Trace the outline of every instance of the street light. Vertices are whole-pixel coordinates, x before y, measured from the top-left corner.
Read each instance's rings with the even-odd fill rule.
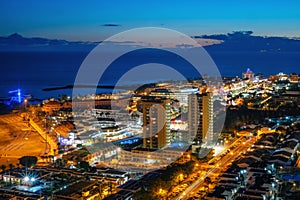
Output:
[[[25,176],[23,180],[25,181],[23,182],[34,182],[35,180],[35,178],[33,177]]]
[[[28,182],[30,180],[28,176],[25,176],[24,179],[25,182]]]
[[[163,193],[162,192],[162,188],[159,189],[159,194]]]
[[[183,173],[179,174],[178,178],[179,176],[179,185],[183,179],[183,174],[181,174]]]
[[[24,107],[26,111],[27,105],[28,100],[26,98],[24,101]]]

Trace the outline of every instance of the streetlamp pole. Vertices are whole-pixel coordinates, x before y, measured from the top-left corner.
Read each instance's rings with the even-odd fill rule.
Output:
[[[45,133],[46,137],[44,138],[46,138],[45,149],[45,154],[49,154],[47,152],[48,147],[48,143],[47,134],[48,136],[47,131],[47,120],[45,117],[44,121],[45,119]]]
[[[25,112],[27,108],[27,104],[28,100],[26,98],[24,101],[24,106]]]

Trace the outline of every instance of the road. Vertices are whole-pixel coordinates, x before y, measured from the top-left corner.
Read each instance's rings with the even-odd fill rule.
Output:
[[[245,144],[241,143],[240,145],[235,145],[237,146],[233,149],[217,162],[213,165],[211,169],[208,171],[201,177],[192,184],[175,199],[180,200],[184,200],[189,198],[191,193],[192,194],[197,193],[202,186],[203,188],[205,178],[209,176],[212,180],[214,176],[219,176],[223,171],[229,165],[244,152],[252,145],[254,144],[256,138],[252,138],[244,143]],[[235,141],[235,144],[237,144],[237,141]],[[232,145],[228,146],[231,147]],[[223,166],[221,167],[218,166]]]
[[[30,124],[40,135],[48,144],[49,147],[50,145],[50,150],[47,152],[45,153],[48,153],[50,155],[54,155],[54,149],[57,149],[57,143],[53,138],[48,136],[47,132],[42,128],[35,122],[34,122],[31,118],[29,122]]]
[[[216,162],[218,158],[218,155],[221,155],[224,153],[226,153],[228,149],[232,148],[233,146],[237,144],[242,142],[243,138],[242,137],[237,139],[234,140],[234,142],[233,140],[231,144],[227,146],[220,152],[219,153],[219,154],[213,158],[209,160],[208,164],[210,164]]]

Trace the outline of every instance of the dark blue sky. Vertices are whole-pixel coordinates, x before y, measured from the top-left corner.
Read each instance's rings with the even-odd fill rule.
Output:
[[[257,35],[300,36],[300,1],[294,0],[290,1],[254,0],[248,1],[234,0],[230,1],[220,0],[205,1],[197,0],[182,1],[174,0],[145,1],[131,0],[93,0],[89,1],[69,0],[56,1],[50,0],[1,0],[0,5],[0,35],[4,36],[16,32],[29,37],[34,36],[72,40],[97,41],[104,39],[113,34],[132,28],[148,26],[152,26],[170,28],[191,35],[195,35],[219,33],[226,33],[235,30],[252,30]],[[106,24],[114,24],[120,26],[103,26]]]

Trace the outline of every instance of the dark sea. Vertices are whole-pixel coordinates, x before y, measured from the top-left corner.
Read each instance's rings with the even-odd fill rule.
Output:
[[[42,88],[59,87],[73,84],[78,70],[83,61],[89,52],[88,49],[83,51],[6,51],[0,51],[0,97],[7,97],[10,90],[21,88],[24,93],[30,94],[38,98],[56,97],[60,94],[64,94],[71,95],[72,91],[71,89],[48,91],[43,91]],[[255,73],[262,73],[267,76],[282,71],[288,74],[294,72],[300,74],[300,52],[290,51],[292,52],[268,52],[246,51],[224,51],[206,49],[217,65],[222,76],[240,76],[248,67]],[[109,72],[103,80],[102,84],[113,84],[110,77],[119,72],[118,67]],[[186,76],[195,77],[194,72],[186,70]],[[109,92],[103,89],[98,92]],[[124,59],[124,63],[132,61]],[[173,63],[175,67],[179,67],[176,63]],[[138,58],[143,60],[143,55]],[[185,67],[183,64],[180,67]]]

